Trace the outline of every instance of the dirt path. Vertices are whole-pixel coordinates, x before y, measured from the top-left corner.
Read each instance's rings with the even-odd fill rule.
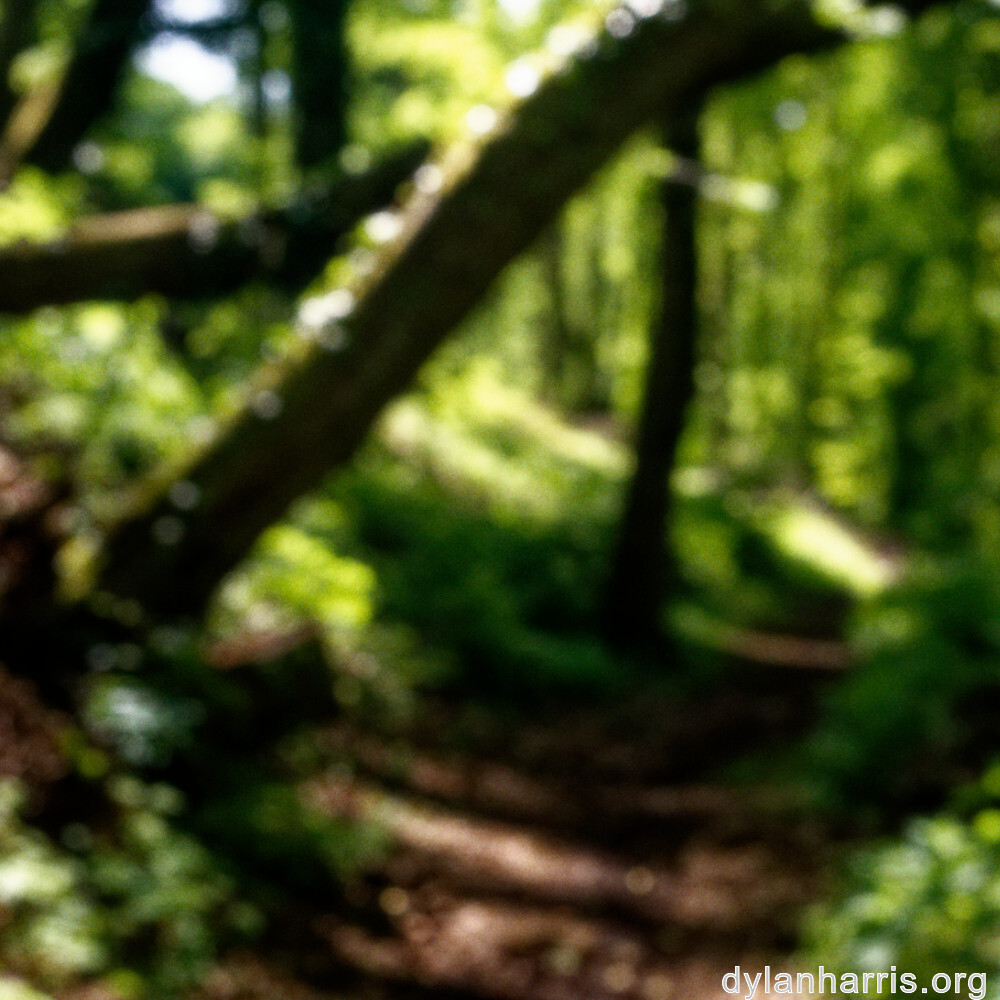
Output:
[[[302,788],[308,799],[332,817],[375,822],[393,845],[385,857],[345,889],[355,920],[339,912],[314,915],[308,931],[329,962],[302,997],[459,995],[487,1000],[705,1000],[724,996],[721,977],[738,964],[745,970],[782,966],[792,948],[800,909],[820,892],[833,852],[831,831],[797,812],[781,789],[732,785],[719,778],[720,768],[752,751],[792,737],[809,721],[818,681],[782,680],[729,691],[704,702],[677,702],[643,696],[620,706],[580,709],[504,723],[432,705],[410,730],[380,735],[348,721],[329,726],[319,738],[330,765]],[[274,969],[244,955],[220,970],[205,994],[216,1000],[246,1000],[264,995],[298,997],[302,984],[276,987]]]

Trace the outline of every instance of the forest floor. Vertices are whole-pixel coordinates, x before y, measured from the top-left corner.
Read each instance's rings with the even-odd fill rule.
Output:
[[[680,698],[647,692],[597,706],[539,702],[528,716],[431,701],[413,724],[386,734],[343,718],[322,729],[318,738],[329,766],[305,784],[302,793],[331,816],[375,822],[387,836],[392,848],[347,886],[334,912],[298,915],[259,953],[229,956],[205,985],[198,1000],[281,998],[465,996],[496,1000],[705,1000],[723,996],[722,976],[733,970],[787,969],[803,909],[823,893],[845,834],[797,808],[782,790],[723,779],[729,765],[790,743],[808,727],[827,672],[757,670],[707,697]]]

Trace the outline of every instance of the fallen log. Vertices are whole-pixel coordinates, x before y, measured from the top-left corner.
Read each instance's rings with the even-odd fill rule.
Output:
[[[138,599],[149,611],[177,615],[198,615],[222,577],[244,557],[262,530],[282,515],[292,501],[320,484],[329,471],[349,460],[386,404],[406,387],[435,348],[483,296],[500,271],[535,240],[566,201],[639,127],[685,113],[712,88],[759,73],[788,54],[825,49],[845,39],[844,31],[816,23],[810,3],[702,3],[690,10],[672,0],[666,3],[624,6],[608,22],[609,30],[560,73],[551,74],[510,118],[500,119],[488,108],[479,116],[491,137],[453,169],[428,168],[421,176],[416,196],[395,222],[400,234],[376,271],[353,288],[340,289],[304,307],[302,332],[315,342],[306,355],[286,368],[263,372],[243,414],[185,465],[162,471],[127,503],[110,529],[99,588]],[[183,479],[194,502],[180,509],[170,496],[170,486]],[[916,12],[928,5],[924,0],[909,0],[904,7]]]

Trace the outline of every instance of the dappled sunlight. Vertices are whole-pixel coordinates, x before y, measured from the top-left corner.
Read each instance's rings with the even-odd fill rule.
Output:
[[[900,568],[898,561],[864,544],[835,517],[807,506],[803,505],[775,512],[771,518],[776,546],[788,557],[814,567],[819,572],[840,583],[861,597],[871,597],[884,590],[899,578]]]
[[[595,500],[602,490],[609,493],[626,470],[625,451],[596,432],[577,429],[514,390],[495,382],[485,384],[480,380],[458,390],[469,395],[461,402],[431,400],[430,407],[411,400],[398,403],[387,413],[383,425],[384,440],[392,450],[416,466],[423,462],[459,495],[503,506],[513,513],[552,523],[567,518],[572,490],[589,487]]]
[[[485,365],[472,371],[467,381],[456,386],[459,402],[459,413],[474,424],[507,426],[568,462],[611,476],[623,476],[628,464],[627,452],[622,443],[598,432],[575,426],[554,408],[540,405],[526,393],[500,380]],[[447,393],[432,397],[434,404],[447,410]]]
[[[373,886],[356,885],[357,900],[370,891],[387,922],[382,930],[330,915],[320,919],[319,929],[332,948],[349,963],[394,977],[434,975],[434,981],[476,990],[497,997],[612,994],[638,998],[666,998],[683,989],[683,995],[716,996],[726,954],[749,968],[762,961],[760,951],[739,950],[744,926],[766,927],[795,905],[811,884],[809,834],[775,790],[692,785],[625,787],[611,777],[617,766],[608,760],[586,776],[556,753],[516,762],[517,746],[502,781],[491,784],[492,759],[441,757],[428,750],[406,761],[399,749],[338,727],[323,734],[325,750],[359,763],[362,772],[383,781],[348,776],[337,765],[306,784],[308,800],[335,816],[376,816],[388,835],[388,855]],[[734,808],[755,831],[770,808],[783,816],[787,838],[781,847],[754,838],[744,842],[732,826],[732,845],[708,838],[677,836],[681,829],[703,830],[734,820]],[[528,725],[521,740],[525,752],[533,737],[567,750],[584,736],[581,718]],[[640,717],[686,710],[662,704],[633,707],[629,744],[638,756],[649,750]],[[594,814],[616,832],[607,842],[593,842]],[[659,825],[676,833],[664,841],[651,840],[640,831]],[[686,759],[697,749],[680,738],[674,749]],[[586,728],[603,725],[596,714],[586,712]],[[383,791],[387,778],[399,791]],[[645,826],[631,825],[641,815]]]

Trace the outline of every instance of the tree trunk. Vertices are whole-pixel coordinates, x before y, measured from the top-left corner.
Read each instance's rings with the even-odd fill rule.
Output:
[[[663,212],[662,275],[660,318],[651,329],[643,400],[636,440],[635,469],[627,491],[619,537],[613,559],[604,611],[606,636],[614,646],[640,648],[655,640],[659,632],[660,609],[665,587],[673,574],[666,535],[670,508],[669,478],[694,386],[693,378],[697,321],[695,217],[697,190],[693,185],[674,183],[669,179],[662,183],[661,198]],[[689,114],[667,123],[664,140],[677,155],[691,159],[697,155],[697,115]]]
[[[299,166],[308,169],[328,164],[341,148],[345,138],[345,116],[347,81],[347,55],[344,41],[345,21],[349,5],[348,0],[297,0],[289,6],[294,47],[292,77],[296,113],[295,128],[296,159]]]

